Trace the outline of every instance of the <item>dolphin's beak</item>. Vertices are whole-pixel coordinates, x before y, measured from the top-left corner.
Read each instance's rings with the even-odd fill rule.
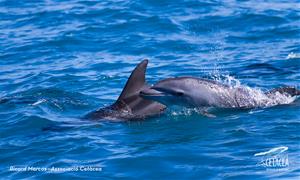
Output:
[[[147,98],[148,97],[156,97],[163,96],[166,94],[163,92],[159,91],[152,87],[144,89],[140,92],[140,96],[143,97]]]

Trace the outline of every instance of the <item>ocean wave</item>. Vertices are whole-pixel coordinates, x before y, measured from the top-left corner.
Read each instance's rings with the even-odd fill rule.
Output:
[[[299,87],[299,0],[281,1],[214,1],[210,0],[203,2],[193,0],[179,1],[138,0],[128,1],[115,0],[103,1],[62,0],[32,1],[0,0],[0,127],[1,177],[10,179],[47,178],[119,178],[158,179],[172,176],[182,179],[207,179],[224,178],[247,179],[293,178],[299,175],[299,167],[295,163],[299,158],[299,99],[276,93],[273,97],[268,97],[263,93],[268,89],[287,85]],[[209,109],[217,118],[205,118],[197,109],[169,109],[164,115],[137,122],[115,123],[91,121],[79,119],[90,111],[113,103],[121,92],[132,70],[137,63],[146,58],[149,59],[146,78],[149,84],[154,83],[162,79],[177,76],[189,76],[210,78],[234,88],[242,88],[247,94],[252,103],[265,106],[252,110]],[[253,155],[260,152],[267,153],[271,148],[282,147],[289,147],[290,169],[279,173],[257,167],[257,160]],[[101,165],[104,171],[95,173],[89,172],[83,173],[73,172],[57,173],[27,172],[12,172],[7,168],[13,165],[41,166],[46,167],[56,166],[60,167],[76,165]],[[290,104],[287,106],[267,108],[279,104]]]

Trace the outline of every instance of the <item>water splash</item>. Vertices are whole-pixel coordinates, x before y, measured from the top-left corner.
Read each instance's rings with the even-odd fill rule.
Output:
[[[198,113],[198,109],[196,108],[184,108],[180,107],[180,109],[176,109],[176,108],[171,110],[171,116],[190,116],[195,113]]]
[[[291,52],[291,54],[290,52],[286,58],[287,59],[299,59],[300,58],[300,54],[298,53]]]
[[[222,83],[226,84],[231,87],[239,87],[241,86],[241,82],[239,80],[232,76],[228,75],[224,75],[223,77],[223,81],[222,79],[218,80],[223,82]]]
[[[289,95],[289,94],[277,92],[268,94],[260,88],[256,87],[250,87],[246,85],[241,84],[239,80],[232,76],[228,75],[220,76],[220,78],[216,79],[219,82],[228,86],[229,86],[229,90],[226,90],[222,88],[218,88],[212,89],[221,96],[222,101],[228,102],[224,104],[224,107],[232,107],[249,108],[270,107],[278,105],[289,104],[293,102],[294,102],[297,97]]]

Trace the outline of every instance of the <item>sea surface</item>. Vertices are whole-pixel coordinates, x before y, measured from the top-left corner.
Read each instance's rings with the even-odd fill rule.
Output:
[[[294,86],[300,88],[300,2],[296,0],[255,0],[251,1],[243,0],[206,1],[188,0],[133,0],[129,1],[117,0],[0,0],[0,174],[2,179],[65,179],[69,178],[132,179],[298,179],[300,175],[300,102],[299,98],[284,105],[248,110],[224,111],[216,113],[216,118],[205,117],[191,109],[172,107],[162,116],[141,121],[118,123],[81,119],[87,113],[110,104],[116,100],[134,67],[143,59],[150,59],[146,75],[149,85],[167,77],[182,76],[203,77],[220,81],[234,86],[239,85],[262,91],[283,86]],[[272,165],[272,158],[277,160]]]

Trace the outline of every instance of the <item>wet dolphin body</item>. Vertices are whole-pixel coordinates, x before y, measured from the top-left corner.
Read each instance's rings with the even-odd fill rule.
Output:
[[[147,100],[140,97],[139,94],[141,90],[148,87],[145,81],[145,74],[148,62],[148,60],[144,60],[138,64],[131,74],[121,94],[115,103],[107,107],[101,108],[98,110],[91,112],[85,116],[85,118],[97,120],[115,120],[119,121],[134,120],[143,119],[149,117],[155,116],[161,114],[165,110],[165,106],[157,102],[151,100]]]
[[[300,91],[293,87],[285,87],[274,89],[268,92],[263,92],[240,86],[241,87],[233,87],[226,85],[220,83],[215,81],[210,80],[191,77],[179,77],[175,78],[170,78],[160,81],[150,88],[142,90],[140,94],[142,98],[157,101],[167,106],[172,105],[179,105],[187,107],[199,108],[204,107],[231,108],[246,109],[260,107],[269,107],[274,105],[291,103],[287,100],[290,96],[291,97],[300,95]]]

